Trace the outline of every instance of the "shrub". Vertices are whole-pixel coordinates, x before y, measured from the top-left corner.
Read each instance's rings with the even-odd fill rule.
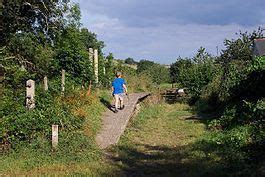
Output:
[[[169,71],[165,66],[155,63],[152,61],[145,60],[141,60],[137,65],[137,73],[140,75],[147,75],[151,78],[153,83],[158,84],[165,83],[169,82]]]
[[[87,116],[85,110],[82,109],[84,105],[89,106],[92,102],[89,97],[83,97],[79,90],[72,91],[68,88],[65,96],[61,96],[59,84],[50,80],[49,91],[43,91],[43,88],[37,85],[35,98],[36,108],[32,110],[27,110],[24,105],[24,90],[19,90],[3,89],[3,99],[1,99],[0,114],[0,144],[11,144],[15,149],[20,143],[27,142],[30,144],[39,138],[50,139],[51,131],[51,125],[55,124],[59,125],[61,131],[65,132],[81,130],[82,129]],[[57,84],[58,91],[56,88]]]
[[[146,92],[150,91],[154,88],[154,84],[153,84],[152,80],[149,75],[141,74],[142,75],[138,75],[127,77],[126,76],[126,81],[128,85],[129,92]]]
[[[172,81],[176,81],[180,83],[182,86],[187,88],[192,97],[195,103],[200,96],[204,88],[205,87],[206,87],[209,82],[211,82],[215,75],[218,70],[216,69],[216,65],[214,62],[214,58],[209,55],[205,50],[204,48],[200,48],[197,55],[191,60],[188,59],[186,60],[181,59],[175,63],[171,65],[170,72]]]

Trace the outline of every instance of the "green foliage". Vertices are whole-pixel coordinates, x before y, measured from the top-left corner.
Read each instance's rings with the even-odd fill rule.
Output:
[[[221,71],[216,76],[207,86],[204,91],[200,101],[199,106],[206,105],[211,105],[206,107],[206,111],[210,110],[215,111],[218,109],[219,114],[218,118],[211,120],[208,125],[209,129],[217,131],[209,137],[204,144],[210,144],[215,149],[215,153],[222,154],[224,159],[228,164],[232,162],[245,164],[246,162],[255,164],[262,161],[259,157],[262,149],[264,148],[264,139],[265,137],[263,120],[265,116],[264,99],[265,95],[263,83],[265,82],[265,57],[252,57],[252,46],[254,38],[262,36],[262,31],[255,31],[251,34],[241,33],[241,38],[236,40],[226,41],[226,50],[224,50],[220,60],[222,65]]]
[[[263,37],[263,29],[259,28],[258,30],[251,33],[244,33],[240,32],[238,39],[226,40],[224,42],[226,49],[222,51],[222,55],[218,58],[214,58],[205,52],[203,48],[199,49],[198,53],[192,60],[188,59],[180,59],[171,65],[170,72],[172,82],[178,82],[189,90],[193,97],[199,99],[196,104],[198,110],[202,112],[214,113],[215,119],[208,121],[208,128],[212,131],[210,137],[205,137],[199,144],[208,151],[216,156],[221,156],[224,164],[234,164],[231,168],[235,169],[241,167],[235,164],[246,164],[247,161],[255,165],[255,158],[261,161],[258,157],[261,153],[260,149],[264,148],[264,140],[265,136],[263,123],[265,115],[264,106],[264,99],[265,95],[263,83],[265,83],[265,56],[255,57],[252,55],[254,39]]]
[[[181,59],[180,59],[171,65],[170,69],[171,79],[174,82],[178,82],[184,87],[186,87],[189,92],[195,100],[197,100],[202,92],[203,88],[211,81],[212,81],[217,71],[216,69],[217,67],[215,63],[214,58],[209,55],[205,50],[204,48],[200,48],[198,51],[197,55],[192,59],[194,60],[185,59],[187,60]]]
[[[240,88],[240,90],[245,90],[246,87],[251,88],[248,84],[243,86],[243,81],[248,79],[253,73],[258,72],[261,74],[257,74],[259,78],[262,77],[262,70],[256,71],[253,70],[258,63],[262,68],[262,59],[258,59],[252,56],[253,47],[254,39],[263,37],[263,29],[259,28],[258,30],[253,32],[249,34],[247,32],[243,33],[240,33],[240,37],[236,40],[230,40],[232,41],[226,40],[225,43],[226,48],[221,56],[220,60],[223,67],[223,71],[221,79],[219,96],[222,101],[226,102],[240,95],[243,95],[241,91],[238,94],[236,88]],[[252,82],[254,85],[254,81],[249,81]],[[259,86],[257,82],[256,86]],[[255,86],[251,86],[254,88]]]
[[[101,80],[103,84],[103,85],[107,87],[110,87],[111,83],[111,81],[115,78],[115,74],[113,70],[114,70],[114,64],[113,62],[114,58],[112,53],[111,53],[106,57],[105,62],[105,73],[104,78],[103,76]]]
[[[81,39],[81,35],[78,29],[73,28],[69,28],[64,31],[58,42],[57,49],[57,60],[55,60],[55,69],[56,67],[59,72],[61,69],[65,69],[68,73],[70,73],[72,77],[76,79],[80,84],[82,80],[92,80],[91,75],[92,77],[92,67],[90,62],[88,59],[88,53],[85,46],[82,42]]]
[[[61,170],[51,173],[51,169],[59,167],[64,169],[63,174],[70,173],[74,171],[80,171],[81,167],[84,171],[90,171],[90,173],[97,174],[98,166],[102,167],[103,164],[101,151],[97,147],[95,143],[95,136],[99,129],[101,124],[101,114],[105,110],[105,106],[100,102],[99,97],[102,95],[110,97],[106,91],[102,91],[97,95],[93,94],[88,97],[82,92],[76,88],[73,91],[66,88],[67,92],[62,97],[60,94],[60,80],[50,80],[49,92],[43,92],[42,88],[38,87],[36,93],[36,108],[30,111],[26,111],[23,106],[24,89],[19,100],[17,96],[11,97],[12,93],[3,92],[6,94],[0,101],[0,127],[1,161],[0,174],[38,174],[43,173],[52,174],[62,174]],[[57,150],[53,151],[51,147],[51,125],[56,122],[59,126],[59,142]],[[15,132],[10,132],[7,128],[12,128]],[[11,133],[15,136],[11,137]],[[1,152],[4,148],[4,153]],[[84,167],[88,168],[84,170]],[[73,86],[71,82],[71,87]]]
[[[4,95],[1,106],[1,130],[0,137],[1,141],[4,141],[14,145],[20,141],[26,141],[30,142],[39,136],[48,138],[51,133],[51,124],[59,124],[60,128],[68,131],[80,129],[82,127],[84,120],[76,117],[71,113],[71,107],[63,102],[59,100],[61,98],[54,97],[54,95],[48,92],[40,92],[36,98],[36,109],[30,111],[26,110],[26,109],[22,101],[24,101],[24,95],[20,93],[20,97],[13,97],[10,95]],[[12,104],[13,110],[9,110]]]
[[[129,57],[130,58],[128,58],[123,61],[127,64],[132,64],[130,65],[137,64],[136,60],[135,62],[134,59]]]
[[[102,51],[101,51],[104,46],[104,42],[97,39],[97,35],[95,33],[89,32],[87,28],[81,28],[80,35],[81,35],[81,39],[82,43],[84,43],[86,49],[88,50],[90,48],[98,49],[100,54],[102,54]]]
[[[99,85],[109,86],[116,69],[113,63],[113,56],[109,55],[105,60],[102,50],[105,44],[98,40],[96,35],[85,28],[81,28],[80,17],[80,9],[78,5],[69,3],[69,1],[45,1],[41,2],[20,0],[10,1],[4,1],[2,6],[4,14],[0,29],[1,35],[0,62],[0,138],[1,164],[5,164],[0,169],[1,174],[14,169],[15,173],[23,174],[23,170],[28,171],[34,169],[39,172],[39,167],[43,168],[50,172],[50,168],[63,166],[67,171],[71,163],[77,168],[71,171],[78,173],[80,162],[84,163],[87,169],[87,162],[91,162],[102,157],[95,143],[95,136],[101,125],[101,115],[105,108],[99,99],[97,94],[92,92],[89,97],[83,96],[87,94],[80,92],[80,85],[94,79],[93,65],[88,56],[88,48],[98,49],[99,55]],[[35,98],[36,108],[30,111],[25,108],[25,82],[29,79],[36,80],[36,94]],[[146,84],[149,80],[141,77],[139,82],[134,69],[121,65],[120,69],[125,73],[125,77],[134,77],[138,90],[150,88],[151,82]],[[52,151],[50,139],[52,123],[59,125],[59,145],[56,151]],[[66,82],[64,95],[61,94],[61,69],[66,69]],[[48,76],[49,91],[44,92],[41,83],[44,76]],[[104,76],[104,66],[106,72]]]
[[[38,39],[33,35],[35,34],[28,32],[30,33],[21,33],[15,34],[10,38],[10,42],[6,49],[8,50],[8,54],[6,54],[6,59],[3,59],[1,63],[5,69],[6,81],[5,79],[6,84],[14,85],[15,84],[19,85],[20,83],[24,83],[24,79],[19,79],[15,76],[22,75],[24,72],[24,77],[33,78],[37,78],[43,75],[47,75],[51,71],[50,67],[54,53],[52,47],[48,44],[42,45],[38,43]],[[16,83],[12,83],[12,79],[18,81]],[[17,78],[15,79],[14,76]]]
[[[171,82],[175,83],[176,82],[180,83],[182,78],[181,75],[183,75],[183,71],[187,68],[190,68],[192,65],[192,61],[188,59],[183,59],[179,57],[175,63],[171,64],[170,69],[170,74]]]
[[[211,99],[217,103],[214,107],[216,108],[218,107],[224,110],[226,105],[237,105],[238,109],[242,106],[243,100],[255,102],[264,96],[264,92],[260,83],[264,83],[264,57],[253,57],[252,54],[254,39],[259,38],[263,36],[263,29],[259,28],[258,30],[251,33],[244,33],[240,32],[239,38],[235,40],[226,40],[225,43],[226,48],[223,52],[221,56],[217,61],[221,63],[221,68],[219,68],[219,71],[215,78],[209,83],[203,92],[202,98],[205,100],[209,100]]]
[[[137,73],[142,73],[140,72],[146,71],[152,68],[155,64],[153,61],[145,60],[141,60],[137,65]]]
[[[4,1],[3,4],[4,9],[3,24],[9,23],[7,25],[3,25],[2,31],[4,35],[1,41],[1,50],[5,50],[1,64],[4,69],[5,78],[4,83],[13,86],[17,84],[18,86],[25,82],[24,78],[41,79],[46,75],[51,79],[55,77],[64,69],[78,82],[93,80],[94,75],[92,66],[88,58],[88,48],[98,49],[100,66],[104,66],[105,62],[103,58],[102,49],[104,45],[103,41],[98,41],[96,34],[90,32],[85,28],[80,29],[81,25],[80,21],[81,15],[79,5],[68,1],[59,2],[43,2],[39,3],[34,1],[15,0],[17,1]],[[100,76],[103,72],[103,68],[99,68]],[[13,84],[12,80],[17,80],[17,82]]]
[[[152,82],[159,85],[159,84],[164,83],[170,82],[169,81],[169,71],[165,66],[155,63],[152,61],[145,60],[141,60],[137,65],[137,73],[141,75],[142,74],[147,75],[152,78]]]
[[[10,35],[16,34],[18,32],[33,32],[37,37],[44,36],[45,41],[49,41],[53,40],[55,36],[58,32],[58,30],[62,29],[63,25],[63,19],[64,13],[68,12],[69,6],[68,1],[49,1],[41,2],[35,1],[17,0],[11,1],[5,0],[1,3],[3,7],[1,10],[2,14],[1,33],[1,46],[6,45],[9,41]]]
[[[142,74],[140,75],[129,75],[125,77],[128,87],[129,93],[138,92],[148,92],[152,91],[154,87],[154,83],[152,82],[152,78],[148,75]]]
[[[249,68],[250,71],[261,71],[265,70],[265,56],[259,56],[255,58],[252,62],[252,63]]]
[[[230,40],[226,39],[224,42],[224,44],[226,48],[223,52],[220,59],[221,63],[223,63],[224,66],[230,62],[234,60],[237,60],[242,62],[243,63],[247,63],[253,59],[253,51],[254,39],[261,38],[262,38],[264,34],[263,33],[264,29],[261,28],[261,27],[257,29],[259,30],[255,30],[251,33],[245,32],[240,32],[239,34],[239,38]]]
[[[252,126],[240,126],[236,127],[229,131],[219,132],[212,133],[209,137],[204,137],[204,141],[205,141],[214,148],[211,149],[216,149],[217,153],[221,153],[225,161],[229,163],[242,162],[247,158],[247,154],[242,150],[250,144],[248,143],[252,143],[253,141],[252,137],[255,132]]]
[[[194,145],[197,150],[199,148],[210,156],[214,157],[218,157],[218,159],[225,168],[225,169],[229,169],[229,174],[233,176],[242,175],[244,176],[255,175],[259,176],[262,172],[262,149],[264,149],[264,144],[261,144],[265,137],[265,133],[258,128],[254,125],[246,125],[242,126],[236,126],[229,130],[219,131],[214,131],[204,136]],[[228,170],[224,173],[227,174]]]

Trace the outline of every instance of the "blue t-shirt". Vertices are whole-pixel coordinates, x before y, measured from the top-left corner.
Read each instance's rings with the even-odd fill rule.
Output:
[[[114,89],[113,94],[125,93],[124,92],[123,84],[126,84],[124,79],[122,78],[116,78],[112,83],[112,85]]]

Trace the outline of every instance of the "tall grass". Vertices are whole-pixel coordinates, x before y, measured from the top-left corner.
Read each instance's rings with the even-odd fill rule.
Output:
[[[107,164],[102,155],[102,151],[97,148],[95,141],[96,132],[101,128],[101,116],[106,108],[100,101],[101,96],[107,99],[108,95],[107,91],[93,92],[90,96],[86,96],[85,92],[80,90],[81,91],[76,91],[59,101],[63,101],[73,116],[77,119],[82,119],[83,125],[80,127],[65,131],[65,127],[60,126],[59,131],[59,144],[56,150],[52,150],[50,139],[45,136],[38,136],[29,143],[27,142],[21,142],[17,144],[16,148],[0,154],[0,175],[33,175],[44,174],[48,175],[61,174],[93,174],[93,176],[100,176],[104,175],[106,169],[113,167]],[[101,170],[98,166],[102,166]]]

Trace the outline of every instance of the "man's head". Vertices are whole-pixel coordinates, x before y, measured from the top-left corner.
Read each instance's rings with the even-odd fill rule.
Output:
[[[122,75],[122,73],[118,71],[116,74],[116,77],[121,77]]]

